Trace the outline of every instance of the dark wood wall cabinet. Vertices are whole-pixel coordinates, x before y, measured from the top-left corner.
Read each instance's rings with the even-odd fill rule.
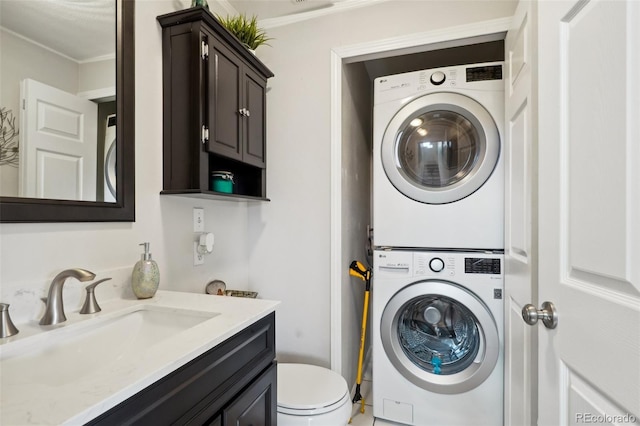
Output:
[[[277,377],[275,355],[275,314],[272,313],[155,383],[88,423],[88,425],[212,425],[229,426],[234,425],[277,426]]]
[[[211,198],[233,198],[266,200],[266,81],[274,74],[215,19],[209,11],[201,7],[195,7],[157,17],[163,31],[163,170],[163,194],[172,194]],[[229,172],[233,174],[233,193],[215,191],[212,180],[214,172]]]

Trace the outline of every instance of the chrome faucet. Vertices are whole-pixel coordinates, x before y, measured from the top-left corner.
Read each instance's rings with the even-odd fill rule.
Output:
[[[71,277],[83,282],[89,281],[95,278],[95,274],[86,270],[77,268],[62,271],[54,278],[50,285],[48,296],[45,300],[46,306],[45,312],[39,323],[41,325],[54,325],[66,321],[63,304],[62,290],[66,279]]]

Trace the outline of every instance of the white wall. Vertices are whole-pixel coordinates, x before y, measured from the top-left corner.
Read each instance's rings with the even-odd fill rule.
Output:
[[[330,120],[330,53],[332,48],[418,33],[511,15],[516,4],[506,1],[401,1],[395,0],[334,15],[269,29],[271,47],[259,47],[257,54],[276,75],[268,82],[268,118],[267,183],[271,203],[249,207],[250,283],[254,290],[283,301],[278,312],[278,346],[281,360],[311,361],[330,366],[330,303],[358,304],[354,301],[330,301],[330,294]],[[353,338],[359,339],[359,326],[354,324]]]
[[[155,16],[175,10],[176,1],[136,1],[136,223],[14,224],[0,224],[0,301],[12,304],[11,310],[19,329],[21,322],[38,318],[43,311],[39,297],[43,296],[52,278],[63,269],[74,267],[86,268],[98,274],[98,278],[114,276],[110,286],[129,287],[129,272],[140,257],[141,249],[138,244],[148,240],[151,244],[151,251],[160,268],[161,278],[160,288],[196,292],[203,292],[207,281],[216,278],[226,281],[229,288],[248,289],[247,207],[244,202],[209,201],[158,195],[162,188],[162,75],[161,30]],[[205,208],[206,230],[216,234],[216,245],[213,253],[205,257],[205,265],[194,268],[192,254],[192,209],[195,205]],[[65,286],[65,304],[67,310],[80,309],[81,303],[79,289],[86,285],[70,280]],[[96,291],[98,300],[109,292],[99,287]],[[14,308],[20,308],[20,312],[14,312]]]
[[[115,96],[116,78],[116,65],[115,58],[106,59],[84,62],[78,65],[79,70],[78,74],[77,91],[78,93],[95,91],[109,89],[114,89],[113,96]]]

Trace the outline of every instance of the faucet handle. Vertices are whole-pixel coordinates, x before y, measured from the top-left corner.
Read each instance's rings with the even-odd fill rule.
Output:
[[[110,278],[106,278],[97,281],[91,284],[86,287],[86,297],[82,309],[80,310],[80,314],[89,314],[96,313],[102,311],[96,300],[94,290],[97,285],[101,283],[112,279]]]
[[[10,304],[0,303],[0,338],[4,338],[12,336],[18,333],[19,331],[15,326],[12,321],[10,317],[8,307],[9,309]]]

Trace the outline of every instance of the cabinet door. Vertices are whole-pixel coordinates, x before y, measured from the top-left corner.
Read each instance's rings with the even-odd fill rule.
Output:
[[[241,133],[242,117],[239,112],[241,108],[241,95],[243,75],[243,64],[234,54],[212,35],[209,35],[209,53],[207,79],[207,114],[209,126],[209,139],[207,147],[208,152],[219,154],[232,159],[241,160],[242,156]]]
[[[243,94],[244,106],[247,112],[243,118],[243,135],[244,143],[243,162],[259,167],[265,167],[266,113],[265,103],[266,95],[266,81],[255,72],[246,66],[244,73]]]
[[[223,426],[275,426],[277,423],[277,397],[276,393],[277,367],[274,363],[255,381],[226,408],[223,413]]]

